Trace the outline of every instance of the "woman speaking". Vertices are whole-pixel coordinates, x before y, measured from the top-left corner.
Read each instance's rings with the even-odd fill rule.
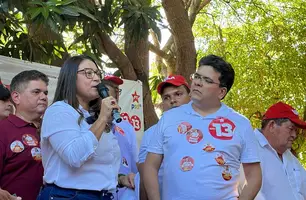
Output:
[[[116,100],[112,97],[108,97],[100,100],[96,86],[100,83],[102,76],[101,72],[93,59],[87,56],[80,55],[69,58],[62,67],[59,76],[53,104],[46,110],[43,120],[41,134],[41,146],[42,160],[44,168],[44,185],[37,199],[40,200],[51,199],[55,200],[59,199],[96,200],[111,200],[118,184],[131,187],[131,183],[126,176],[120,176],[118,181],[118,174],[120,162],[120,151],[116,137],[110,130],[109,124],[112,120],[112,109],[119,109]],[[91,116],[89,115],[90,106],[96,102],[101,105],[99,114],[94,123],[90,125],[86,122],[86,118]]]

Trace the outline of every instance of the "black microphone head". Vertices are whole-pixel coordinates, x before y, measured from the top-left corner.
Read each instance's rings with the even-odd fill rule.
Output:
[[[100,83],[95,87],[97,87],[98,93],[101,98],[105,98],[109,96],[108,91],[109,91],[105,84],[101,83]]]

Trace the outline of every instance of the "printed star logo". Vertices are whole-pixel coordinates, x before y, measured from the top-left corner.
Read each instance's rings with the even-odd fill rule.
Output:
[[[132,94],[133,100],[133,102],[135,102],[139,103],[139,100],[138,100],[140,96],[138,95],[136,91]]]

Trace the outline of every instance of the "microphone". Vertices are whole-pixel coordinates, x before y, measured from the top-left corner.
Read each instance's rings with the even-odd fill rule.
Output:
[[[109,96],[108,89],[105,85],[106,84],[100,83],[96,86],[98,91],[99,96],[103,99]],[[119,109],[113,109],[112,111],[112,115],[116,122],[119,123],[123,120],[122,119],[118,110]]]

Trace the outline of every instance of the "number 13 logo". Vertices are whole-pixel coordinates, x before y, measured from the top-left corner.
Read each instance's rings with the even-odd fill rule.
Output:
[[[235,124],[227,118],[220,117],[211,121],[209,125],[209,131],[212,136],[218,139],[225,140],[231,140],[233,137],[233,133],[235,128]]]

